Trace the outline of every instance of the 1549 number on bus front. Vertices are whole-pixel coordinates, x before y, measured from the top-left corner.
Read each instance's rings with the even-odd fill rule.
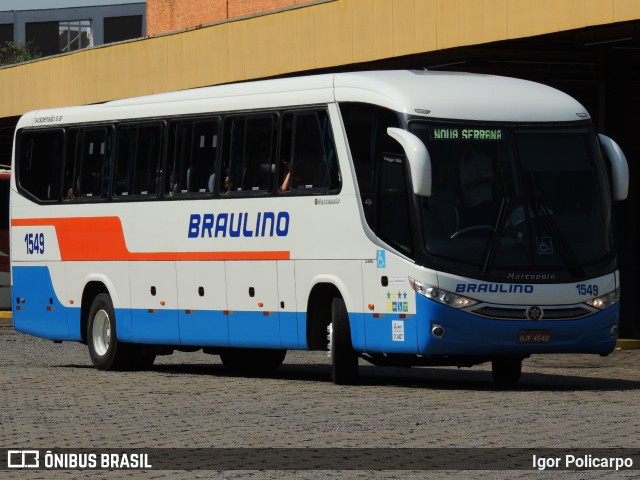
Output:
[[[45,250],[45,238],[44,233],[27,233],[24,238],[26,249],[27,254],[31,255],[34,254],[44,254]]]
[[[578,290],[578,294],[582,296],[597,296],[599,293],[598,286],[594,284],[576,284],[576,289]]]

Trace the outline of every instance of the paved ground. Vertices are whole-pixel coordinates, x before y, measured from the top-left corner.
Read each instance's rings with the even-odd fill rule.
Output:
[[[522,384],[516,389],[502,391],[494,389],[488,365],[460,370],[454,368],[390,369],[361,365],[362,385],[346,387],[332,385],[328,358],[322,352],[289,352],[281,371],[267,378],[251,378],[228,375],[217,357],[194,352],[161,357],[151,371],[110,373],[93,370],[85,346],[71,343],[58,344],[16,333],[5,322],[0,325],[0,448],[112,448],[307,447],[311,448],[350,447],[561,448],[565,449],[622,447],[640,449],[640,350],[619,350],[607,358],[580,355],[535,357],[524,361]],[[155,471],[135,473],[136,478],[296,479],[389,478],[408,479],[441,478],[640,478],[640,470],[622,472],[430,471],[292,471]],[[0,471],[0,478],[128,478],[127,472],[91,471],[4,471]]]

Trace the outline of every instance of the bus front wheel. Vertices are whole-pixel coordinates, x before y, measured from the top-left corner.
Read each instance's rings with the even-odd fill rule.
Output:
[[[112,302],[108,294],[102,293],[96,296],[91,305],[89,312],[87,327],[87,341],[90,357],[93,364],[98,370],[118,370],[125,367],[129,358],[127,345],[117,341],[116,331],[115,314]]]
[[[522,366],[522,358],[507,357],[505,358],[494,359],[492,362],[492,376],[496,385],[502,387],[508,387],[516,385],[520,381]]]
[[[332,309],[331,324],[329,328],[330,346],[330,351],[332,362],[331,376],[334,383],[340,385],[347,385],[356,383],[358,379],[358,354],[353,350],[349,318],[345,303],[342,298],[334,298],[332,302]]]

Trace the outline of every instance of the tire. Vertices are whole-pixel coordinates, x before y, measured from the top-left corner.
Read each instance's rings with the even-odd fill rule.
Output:
[[[349,318],[345,303],[341,298],[334,298],[332,302],[330,334],[330,351],[332,362],[331,379],[337,385],[349,385],[357,383],[358,379],[358,354],[353,350]]]
[[[282,364],[286,356],[287,351],[278,349],[244,349],[240,348],[234,349],[233,348],[225,351],[220,354],[221,361],[226,368],[234,373],[253,374],[266,374],[271,373],[279,368]]]
[[[146,370],[152,367],[155,361],[156,357],[156,353],[150,353],[144,345],[134,345],[131,354],[131,368],[134,370]]]
[[[121,370],[129,366],[130,354],[129,345],[117,341],[116,329],[115,312],[109,295],[105,293],[101,293],[95,297],[91,305],[87,325],[87,343],[91,360],[94,366],[99,370]]]
[[[496,359],[492,361],[492,375],[495,385],[502,387],[508,387],[516,385],[520,380],[522,368],[522,358],[505,357],[507,358]]]

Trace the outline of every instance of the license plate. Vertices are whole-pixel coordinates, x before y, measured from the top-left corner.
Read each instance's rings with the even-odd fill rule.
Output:
[[[518,343],[546,343],[550,342],[551,336],[551,331],[547,330],[528,330],[526,331],[520,331],[518,334]]]

